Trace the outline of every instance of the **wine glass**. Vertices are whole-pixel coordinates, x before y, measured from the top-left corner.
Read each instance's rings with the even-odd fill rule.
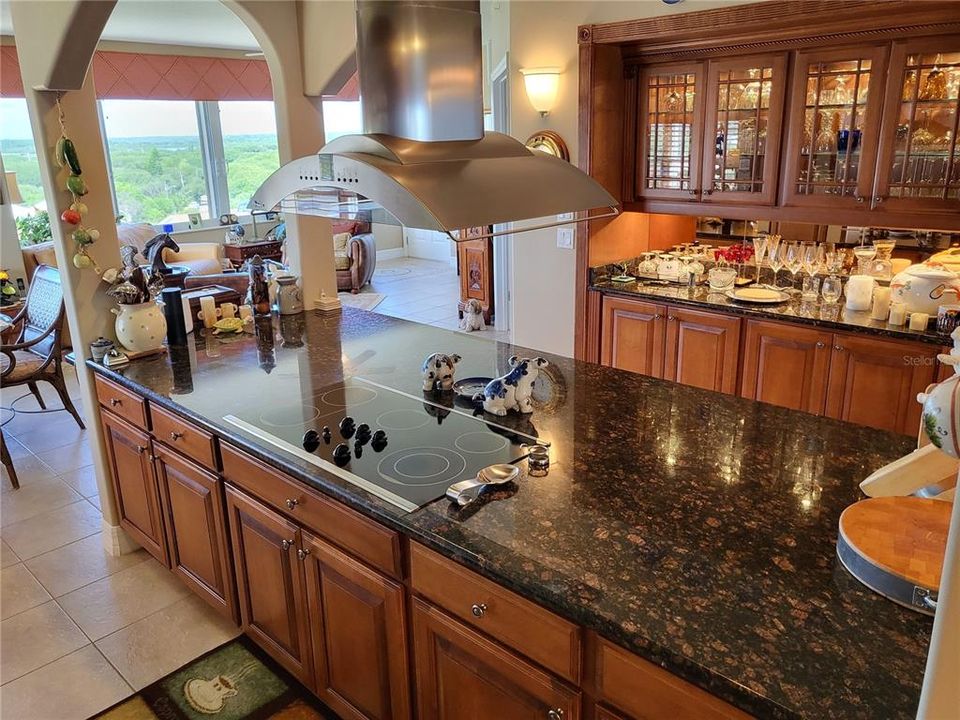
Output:
[[[769,236],[765,235],[759,235],[753,239],[754,255],[757,268],[756,282],[759,283],[762,263],[767,252],[769,240]]]
[[[801,244],[797,243],[788,243],[784,259],[784,263],[786,267],[791,274],[791,291],[796,284],[796,276],[803,264],[803,252]]]
[[[802,262],[803,268],[810,277],[814,276],[818,266],[818,251],[819,245],[815,243],[804,243],[803,247]]]
[[[770,246],[768,261],[770,266],[774,273],[773,280],[774,287],[779,288],[778,279],[778,274],[780,270],[784,265],[784,260],[787,244],[778,242]]]
[[[837,275],[831,275],[823,279],[821,291],[822,296],[825,302],[832,304],[836,303],[839,299],[842,291],[841,280]]]

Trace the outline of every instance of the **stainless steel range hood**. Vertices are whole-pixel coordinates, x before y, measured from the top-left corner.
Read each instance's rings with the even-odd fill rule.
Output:
[[[618,212],[617,201],[594,180],[566,161],[528,148],[507,135],[483,131],[481,50],[479,2],[453,0],[357,0],[358,64],[365,134],[338,137],[315,154],[287,163],[266,180],[249,202],[253,210],[279,209],[288,212],[339,218],[364,218],[383,221],[393,220],[405,226],[446,232],[457,240],[456,230],[537,218],[546,220],[524,230],[570,223],[555,216],[568,213],[587,213],[586,217],[608,217]]]

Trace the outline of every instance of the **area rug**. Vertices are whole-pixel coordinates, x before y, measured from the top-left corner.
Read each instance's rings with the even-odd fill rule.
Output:
[[[301,685],[246,638],[242,636],[193,661],[95,717],[99,720],[335,720],[335,716],[327,710]]]
[[[353,294],[348,292],[339,292],[338,296],[343,306],[347,306],[365,310],[372,310],[377,306],[385,299],[386,295],[374,292],[361,292],[357,294]]]

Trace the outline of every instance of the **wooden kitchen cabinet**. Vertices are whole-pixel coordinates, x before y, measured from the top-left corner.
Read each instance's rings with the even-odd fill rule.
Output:
[[[715,59],[707,63],[704,134],[702,145],[702,203],[773,205],[776,200],[787,64],[787,53]]]
[[[663,378],[670,380],[710,390],[732,394],[736,392],[739,360],[740,319],[734,316],[670,306],[667,312],[667,323]]]
[[[478,720],[492,718],[509,718],[513,720],[577,720],[580,716],[580,693],[562,682],[465,626],[430,604],[414,598],[413,605],[414,651],[416,668],[416,687],[420,720]]]
[[[960,209],[960,146],[955,139],[960,102],[957,82],[950,79],[960,77],[960,34],[938,38],[894,43],[891,53],[883,116],[876,186],[873,207],[880,212],[924,212],[933,211],[957,213]]]
[[[915,435],[919,426],[921,408],[915,397],[934,381],[937,370],[936,357],[939,347],[839,334],[833,337],[826,401],[826,416],[908,435]]]
[[[410,718],[410,707],[404,586],[366,567],[323,540],[303,531],[302,548],[305,561],[307,594],[316,679],[315,688],[320,698],[343,718],[383,720]]]
[[[121,525],[135,541],[162,563],[169,566],[167,548],[162,518],[160,494],[152,462],[151,437],[108,411],[103,409],[100,414],[108,463],[117,503]]]
[[[167,544],[171,568],[192,591],[236,624],[239,620],[236,603],[235,586],[226,528],[226,516],[221,482],[218,478],[192,462],[155,443],[155,468],[161,495]]]
[[[276,512],[227,485],[226,492],[242,629],[278,662],[307,687],[314,688],[314,675],[303,563],[297,558],[300,547],[300,529]]]
[[[666,306],[652,303],[608,296],[602,298],[601,363],[611,367],[659,378],[663,376],[663,355],[666,336]]]
[[[769,321],[747,320],[745,326],[740,395],[746,398],[816,414],[823,414],[832,347],[833,334],[814,328]]]

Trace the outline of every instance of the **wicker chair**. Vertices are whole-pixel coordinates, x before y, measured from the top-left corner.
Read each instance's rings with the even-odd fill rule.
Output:
[[[47,408],[36,384],[41,381],[49,382],[56,390],[65,408],[83,429],[84,425],[69,396],[62,369],[62,337],[65,309],[60,275],[58,269],[45,265],[39,265],[33,275],[24,307],[11,321],[15,326],[23,325],[14,344],[0,346],[0,361],[4,362],[0,376],[0,384],[7,386],[26,385],[36,398],[42,410]]]

